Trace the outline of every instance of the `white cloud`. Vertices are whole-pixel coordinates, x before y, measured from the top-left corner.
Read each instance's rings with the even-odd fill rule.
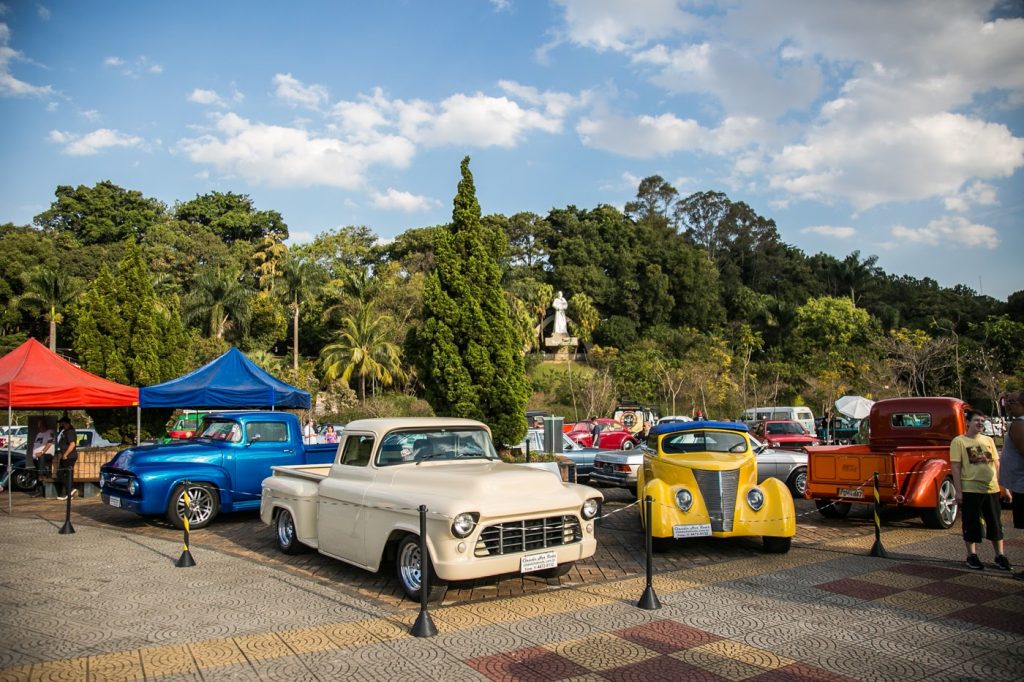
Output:
[[[916,0],[894,3],[847,0],[808,3],[804,0],[738,0],[709,6],[703,3],[651,2],[641,6],[609,0],[562,0],[564,30],[544,51],[564,41],[600,52],[619,51],[625,67],[671,94],[689,97],[657,100],[658,111],[619,112],[614,116],[591,112],[576,126],[587,145],[634,157],[704,151],[732,160],[735,186],[768,185],[778,194],[770,200],[777,205],[800,199],[852,203],[858,210],[889,202],[942,198],[952,211],[993,199],[984,191],[975,198],[960,188],[1011,175],[1024,165],[1024,139],[990,117],[989,111],[1017,112],[1024,100],[1024,17],[986,20],[992,2],[953,2],[937,13],[932,2]],[[620,99],[619,108],[634,100]]]
[[[78,112],[81,117],[90,122],[96,122],[102,117],[99,111],[94,109],[90,109],[88,110],[82,110]]]
[[[104,59],[103,64],[108,67],[116,69],[123,75],[132,78],[138,78],[145,74],[160,75],[163,71],[163,66],[154,62],[144,55],[140,55],[130,62],[118,56],[109,56]]]
[[[376,208],[391,210],[397,210],[409,213],[428,210],[440,206],[440,202],[431,198],[413,194],[391,188],[384,193],[374,192],[370,195],[371,201]]]
[[[972,223],[962,216],[944,216],[930,222],[926,227],[913,229],[902,225],[893,225],[891,232],[896,244],[923,244],[933,246],[946,245],[956,247],[979,247],[991,250],[999,247],[1000,241],[997,231],[991,227]]]
[[[10,68],[10,62],[30,62],[21,52],[10,47],[10,30],[6,23],[0,21],[0,97],[49,97],[55,94],[51,86],[43,86],[35,85],[19,79],[12,74]]]
[[[635,0],[625,3],[614,0],[557,0],[565,11],[565,31],[567,39],[576,44],[600,51],[610,50],[627,51],[650,42],[696,26],[698,22],[696,18],[679,9],[677,0]]]
[[[192,91],[188,97],[188,101],[195,103],[220,107],[226,107],[227,103],[216,91],[198,88]]]
[[[328,90],[322,85],[306,85],[295,78],[290,74],[278,74],[274,76],[273,81],[276,87],[275,95],[293,105],[306,107],[312,109],[317,110],[328,101]]]
[[[178,146],[193,162],[211,165],[227,176],[239,176],[252,183],[283,187],[320,185],[354,189],[364,186],[366,169],[377,164],[400,168],[408,165],[415,152],[414,146],[409,140],[393,135],[380,135],[370,142],[319,136],[302,129],[251,122],[232,113],[214,116],[215,130],[198,138],[180,140]]]
[[[51,17],[51,12],[48,8],[41,4],[37,3],[36,7],[37,11],[37,15],[44,21],[48,21]]]
[[[939,113],[934,115],[901,121],[878,122],[869,129],[829,125],[810,131],[804,143],[786,146],[773,161],[772,186],[801,197],[823,200],[836,197],[844,198],[861,210],[883,203],[951,195],[972,178],[997,178],[1009,176],[1024,164],[1024,138],[1014,137],[1005,125],[986,122],[958,114]]]
[[[966,212],[971,206],[978,205],[987,206],[997,204],[996,189],[991,185],[980,181],[976,181],[962,191],[952,196],[946,197],[944,201],[946,209],[959,212]]]
[[[819,226],[812,226],[801,229],[801,233],[812,233],[840,239],[847,239],[852,237],[858,232],[855,228],[847,226],[836,226],[823,225]]]
[[[124,134],[116,130],[102,128],[81,136],[57,130],[51,130],[49,137],[51,141],[65,146],[61,153],[72,156],[89,156],[98,154],[111,147],[145,148],[144,138]]]

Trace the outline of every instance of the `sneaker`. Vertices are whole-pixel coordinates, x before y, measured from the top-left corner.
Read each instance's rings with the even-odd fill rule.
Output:
[[[78,488],[71,490],[70,497],[74,497],[78,495]],[[1008,567],[1008,563],[1007,566],[1007,570],[1009,570]],[[998,564],[998,559],[997,562]]]
[[[67,500],[68,495],[58,495],[57,499],[62,501]]]
[[[976,554],[972,554],[967,557],[965,564],[968,568],[974,570],[983,570],[984,566]]]
[[[1011,565],[1008,559],[1005,555],[997,555],[994,560],[994,565],[997,569],[1005,571],[1011,571],[1012,569]]]

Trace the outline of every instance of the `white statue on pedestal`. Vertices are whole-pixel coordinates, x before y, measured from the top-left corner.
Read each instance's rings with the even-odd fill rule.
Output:
[[[568,304],[561,291],[558,291],[556,297],[551,305],[555,311],[553,335],[568,335],[566,313]]]

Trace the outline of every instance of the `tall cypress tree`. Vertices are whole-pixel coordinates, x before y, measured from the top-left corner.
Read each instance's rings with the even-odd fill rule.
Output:
[[[77,305],[78,323],[74,346],[83,367],[93,373],[127,385],[152,385],[179,376],[186,368],[188,341],[177,308],[161,305],[154,292],[147,267],[138,246],[130,241],[126,244],[126,255],[119,264],[116,276],[104,265]],[[99,430],[107,432],[115,428],[124,433],[133,429],[135,420],[134,410],[90,412]],[[162,426],[168,414],[147,412],[145,427],[152,432]]]
[[[437,414],[478,419],[490,425],[496,444],[518,443],[525,432],[525,408],[529,394],[521,348],[501,284],[501,257],[506,246],[500,233],[483,225],[467,156],[461,163],[461,179],[455,199],[451,226],[437,230],[434,245],[435,268],[428,276],[424,291],[424,324],[413,341],[415,359],[428,401]]]

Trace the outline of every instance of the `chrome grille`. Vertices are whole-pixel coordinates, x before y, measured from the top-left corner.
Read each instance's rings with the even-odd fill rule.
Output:
[[[712,530],[718,532],[732,532],[739,474],[738,470],[716,471],[692,470],[709,514]]]
[[[528,519],[506,522],[485,527],[481,532],[474,551],[475,556],[482,557],[529,551],[579,542],[583,538],[578,517],[566,515],[534,519]]]

